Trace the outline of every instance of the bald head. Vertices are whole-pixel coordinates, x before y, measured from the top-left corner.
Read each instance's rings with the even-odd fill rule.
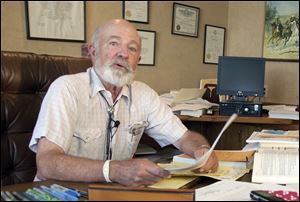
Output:
[[[136,29],[132,24],[125,20],[121,19],[115,19],[109,21],[105,23],[97,29],[92,39],[92,43],[89,48],[91,57],[96,70],[100,76],[104,75],[102,79],[108,82],[117,86],[122,86],[123,84],[129,82],[118,82],[130,74],[131,74],[132,79],[137,66],[140,59],[141,47],[141,39]]]
[[[121,33],[123,34],[127,34],[130,36],[141,46],[141,39],[135,27],[129,22],[125,20],[121,19],[114,19],[106,22],[102,25],[97,28],[92,38],[92,43],[96,45],[97,44],[100,42],[98,41],[103,39],[101,38],[106,36],[105,34],[109,33],[109,34],[113,32],[117,29],[121,30],[120,34]]]

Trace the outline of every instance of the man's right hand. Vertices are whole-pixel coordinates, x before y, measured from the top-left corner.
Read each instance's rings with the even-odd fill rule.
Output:
[[[149,185],[169,176],[171,174],[170,173],[147,159],[133,159],[129,160],[124,160],[120,161],[112,160],[110,163],[110,172],[109,176],[112,181],[115,182],[128,186],[138,186]]]

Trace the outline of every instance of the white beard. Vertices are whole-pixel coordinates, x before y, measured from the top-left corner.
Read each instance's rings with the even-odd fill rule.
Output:
[[[118,87],[122,87],[128,84],[130,84],[132,83],[135,76],[135,73],[127,62],[125,62],[124,66],[126,66],[126,69],[117,69],[113,67],[113,65],[115,61],[119,61],[119,59],[115,59],[117,60],[109,61],[103,65],[103,73],[100,75],[103,80],[113,85]],[[97,58],[96,65],[97,66],[99,65],[99,61]],[[122,65],[124,62],[123,60]]]

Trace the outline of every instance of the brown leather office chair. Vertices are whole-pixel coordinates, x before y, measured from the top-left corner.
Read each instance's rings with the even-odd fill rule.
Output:
[[[35,154],[28,147],[38,115],[42,101],[51,83],[61,75],[86,71],[86,69],[92,65],[90,60],[86,58],[80,58],[61,56],[40,55],[32,53],[13,52],[1,51],[1,185],[6,185],[24,182],[29,182],[33,180],[36,172],[36,167]]]

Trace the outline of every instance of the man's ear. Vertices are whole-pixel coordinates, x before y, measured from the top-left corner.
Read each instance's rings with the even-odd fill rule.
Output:
[[[92,43],[89,43],[88,46],[88,50],[89,54],[91,57],[95,57],[96,55],[96,49]]]
[[[91,43],[88,44],[88,49],[89,57],[91,58],[93,65],[95,65],[96,57],[96,50],[95,46]]]

